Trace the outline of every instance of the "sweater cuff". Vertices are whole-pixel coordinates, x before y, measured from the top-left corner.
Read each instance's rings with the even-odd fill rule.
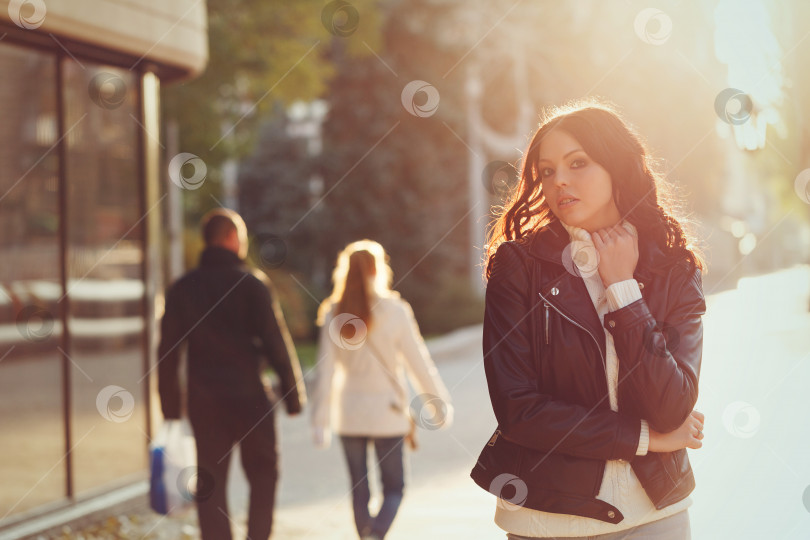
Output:
[[[647,421],[641,418],[641,428],[639,444],[636,454],[638,456],[643,456],[648,453],[649,443],[649,426]]]
[[[642,298],[640,287],[635,279],[630,279],[618,282],[609,285],[606,290],[606,295],[609,311],[615,311]]]

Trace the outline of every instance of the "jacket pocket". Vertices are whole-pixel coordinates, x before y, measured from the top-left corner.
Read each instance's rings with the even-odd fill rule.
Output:
[[[525,456],[522,462],[518,475],[523,480],[532,488],[552,491],[589,498],[594,496],[593,486],[597,484],[597,493],[602,480],[599,476],[603,461],[578,457],[557,453],[548,453],[525,449]]]
[[[672,484],[675,485],[679,476],[676,471],[675,458],[675,452],[661,452],[659,453],[654,453],[660,458],[661,465],[665,472],[667,477]]]
[[[653,498],[656,508],[660,509],[676,502],[686,497],[695,488],[695,481],[685,448],[674,452],[662,453],[653,453],[659,457],[660,465],[664,470],[665,474],[665,485],[659,487],[657,496]]]
[[[679,483],[683,481],[683,479],[691,474],[691,467],[686,449],[684,448],[673,452],[660,454],[664,457],[664,465],[667,472],[674,483]]]
[[[479,455],[476,466],[490,472],[505,473],[517,476],[519,472],[522,462],[522,447],[507,440],[503,437],[500,430],[496,430]]]
[[[667,478],[671,483],[672,488],[679,486],[692,475],[691,464],[690,466],[686,449],[681,449],[673,452],[655,453],[660,459],[661,465],[665,472]]]
[[[496,431],[482,450],[473,472],[473,477],[481,487],[499,496],[507,483],[525,486],[530,495],[536,492],[554,492],[574,496],[590,498],[594,497],[593,486],[600,483],[604,461],[578,457],[560,453],[546,452],[524,447],[504,438],[500,431]]]

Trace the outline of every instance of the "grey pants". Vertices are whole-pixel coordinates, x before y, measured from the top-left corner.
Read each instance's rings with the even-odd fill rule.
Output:
[[[688,509],[665,518],[618,532],[584,537],[525,537],[508,533],[506,537],[510,540],[540,540],[544,539],[555,540],[691,540],[690,520],[689,520]]]

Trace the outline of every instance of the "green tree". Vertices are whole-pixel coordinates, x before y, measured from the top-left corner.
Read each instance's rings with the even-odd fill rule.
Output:
[[[466,149],[453,132],[463,132],[463,100],[458,82],[442,80],[443,69],[461,55],[455,47],[438,47],[431,32],[441,25],[446,7],[432,2],[388,2],[382,26],[383,41],[373,56],[359,58],[346,54],[342,43],[335,43],[332,57],[338,70],[327,95],[329,110],[324,127],[324,149],[319,165],[328,195],[323,201],[319,223],[320,250],[331,265],[338,251],[349,242],[366,237],[380,242],[390,254],[396,288],[411,302],[424,331],[432,334],[481,320],[481,303],[474,299],[468,278],[469,244]],[[415,79],[433,84],[441,95],[438,110],[430,117],[417,117],[407,111],[400,100],[404,86]],[[411,24],[415,19],[431,22],[431,31]],[[416,95],[417,104],[426,96]]]
[[[200,190],[184,192],[187,219],[193,222],[206,210],[215,204],[209,195],[220,196],[221,184],[220,166],[228,159],[244,157],[254,147],[258,126],[265,115],[277,103],[288,104],[295,100],[314,99],[323,93],[334,70],[324,52],[336,36],[329,31],[323,19],[324,7],[330,5],[322,0],[208,0],[209,61],[204,73],[192,80],[165,86],[161,91],[163,115],[166,125],[176,122],[179,129],[179,151],[197,154],[207,164],[208,178]],[[372,2],[361,0],[363,18],[355,32],[361,40],[376,43],[375,11]]]

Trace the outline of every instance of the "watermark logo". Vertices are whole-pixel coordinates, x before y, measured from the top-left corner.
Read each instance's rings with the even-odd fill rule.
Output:
[[[44,22],[47,11],[44,0],[10,0],[8,7],[8,13],[12,22],[21,28],[30,30],[39,28]]]
[[[359,14],[355,7],[349,3],[342,0],[337,0],[327,3],[321,12],[321,20],[324,27],[332,34],[338,37],[347,37],[352,35],[357,29],[359,25]]]
[[[132,416],[135,406],[135,401],[133,395],[128,391],[122,387],[114,385],[109,385],[104,388],[98,393],[96,401],[97,410],[103,418],[111,422],[120,423],[124,422]]]
[[[810,168],[801,171],[797,176],[794,183],[794,187],[795,191],[801,200],[806,204],[810,204]]]
[[[753,108],[753,103],[751,97],[740,90],[733,88],[726,88],[718,94],[715,100],[715,110],[717,115],[722,121],[732,125],[742,125],[750,119]]]
[[[213,494],[215,483],[213,475],[205,469],[197,466],[191,466],[183,469],[178,476],[176,484],[179,492],[184,499],[190,502],[196,501],[199,502],[208,500]]]
[[[805,488],[805,489],[803,493],[802,500],[804,506],[807,511],[810,512],[810,485]]]
[[[507,196],[516,188],[518,181],[518,174],[516,168],[512,164],[498,159],[487,164],[482,173],[482,183],[489,193],[502,198]]]
[[[754,436],[759,429],[761,416],[758,410],[752,404],[742,401],[735,401],[727,406],[723,412],[722,419],[726,430],[732,435],[739,438],[750,438]]]
[[[408,83],[404,88],[401,94],[401,99],[403,107],[411,114],[418,117],[430,117],[437,111],[440,99],[438,90],[432,85],[424,81],[419,80],[415,80]]]
[[[589,277],[593,275],[598,271],[599,257],[598,252],[593,244],[582,240],[573,240],[563,249],[562,256],[563,265],[568,272],[577,277]]]
[[[415,397],[410,404],[410,411],[411,417],[417,426],[429,430],[438,430],[443,426],[448,417],[449,408],[446,402],[439,397],[429,393],[425,393]]]
[[[117,75],[107,72],[102,72],[95,75],[91,80],[89,84],[88,90],[90,98],[95,104],[102,108],[110,110],[118,108],[125,100],[127,91],[126,85],[123,79]]]
[[[498,506],[506,510],[512,511],[516,510],[524,505],[527,499],[528,493],[528,488],[525,482],[515,475],[507,473],[502,473],[495,478],[490,485],[489,492],[494,494],[498,497],[497,502]]]
[[[666,42],[670,38],[673,26],[672,19],[664,12],[655,8],[647,8],[640,11],[637,15],[634,21],[634,30],[639,39],[646,43],[653,45],[660,45]]]
[[[44,308],[35,305],[31,305],[20,310],[16,317],[16,323],[18,331],[23,338],[31,342],[39,342],[47,340],[52,336],[54,327],[54,318],[52,314]]]
[[[362,347],[365,341],[367,334],[367,326],[361,318],[355,315],[348,313],[343,313],[338,315],[330,322],[328,330],[330,338],[339,347],[346,350],[356,350]]]
[[[271,234],[259,234],[256,239],[258,256],[260,265],[264,268],[277,268],[283,265],[286,259],[287,253],[287,246],[285,242],[281,237]]]
[[[193,190],[199,189],[203,184],[207,175],[207,167],[204,161],[194,154],[188,153],[180,153],[173,157],[169,164],[168,170],[171,181],[176,185],[182,189]]]

